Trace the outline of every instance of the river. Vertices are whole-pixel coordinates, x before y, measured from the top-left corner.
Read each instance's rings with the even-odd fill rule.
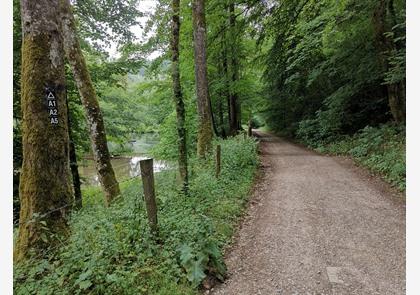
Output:
[[[148,153],[153,146],[158,143],[158,138],[152,134],[145,134],[140,137],[126,143],[125,146],[131,150],[128,155],[114,156],[111,158],[111,162],[118,181],[123,181],[129,178],[141,175],[140,174],[140,160],[150,158]],[[83,185],[99,185],[98,175],[97,175],[94,161],[92,155],[87,155],[78,163],[79,167],[79,172]],[[170,165],[164,161],[158,159],[154,159],[154,173],[169,169]],[[112,152],[116,148],[116,144],[110,142],[109,147],[111,154],[116,154]]]

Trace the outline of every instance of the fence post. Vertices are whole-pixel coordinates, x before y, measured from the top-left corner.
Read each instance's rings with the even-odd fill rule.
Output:
[[[218,145],[216,147],[216,178],[218,178],[220,174],[221,166],[221,147],[222,146]]]
[[[157,218],[157,209],[155,197],[154,179],[153,168],[153,159],[146,159],[140,161],[141,176],[143,185],[144,197],[146,205],[146,209],[149,223],[152,233],[157,233],[158,229]]]
[[[251,118],[250,116],[248,123],[248,137],[252,137],[252,123]]]

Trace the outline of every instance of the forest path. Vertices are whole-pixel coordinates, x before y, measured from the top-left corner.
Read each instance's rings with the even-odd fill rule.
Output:
[[[258,131],[254,133],[261,139],[260,149],[264,173],[254,192],[247,215],[236,235],[234,244],[227,254],[228,280],[212,289],[210,294],[249,295],[286,295],[297,294],[302,295],[329,294],[405,294],[405,202],[402,196],[392,191],[389,186],[375,177],[371,177],[364,169],[357,168],[348,160],[321,155],[272,135]]]

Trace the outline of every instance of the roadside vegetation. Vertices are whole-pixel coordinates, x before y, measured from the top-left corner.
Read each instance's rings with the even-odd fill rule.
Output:
[[[221,144],[222,156],[222,166],[220,178],[215,178],[214,155],[209,154],[206,160],[192,159],[192,173],[188,195],[181,194],[177,183],[175,171],[167,171],[156,174],[159,233],[156,237],[149,232],[140,179],[121,184],[122,196],[109,208],[104,207],[101,193],[96,189],[89,188],[84,194],[84,205],[82,209],[72,214],[70,224],[71,235],[59,249],[45,249],[45,255],[38,259],[31,259],[14,267],[14,294],[164,294],[172,295],[196,294],[197,287],[207,275],[223,279],[226,270],[223,260],[223,248],[230,240],[235,225],[246,203],[252,185],[258,162],[257,153],[257,144],[255,139],[239,136],[226,140],[215,140],[212,145]]]
[[[380,174],[390,183],[403,191],[405,186],[405,2],[400,0],[388,1],[347,1],[297,1],[299,5],[293,1],[286,3],[271,15],[272,26],[268,25],[275,41],[268,51],[267,58],[270,66],[266,67],[264,78],[268,87],[265,88],[268,106],[264,116],[268,129],[279,134],[299,141],[322,152],[351,156],[357,162]],[[287,17],[289,11],[294,17]]]
[[[388,182],[401,191],[405,191],[406,185],[406,174],[405,165],[406,161],[405,154],[405,125],[399,125],[385,124],[378,127],[372,127],[368,126],[351,136],[349,135],[333,138],[326,140],[318,140],[303,135],[299,138],[301,142],[318,151],[319,152],[328,154],[349,156],[361,165],[382,176]]]
[[[379,174],[402,191],[405,187],[405,4],[403,0],[284,1],[235,0],[153,1],[152,10],[141,0],[87,0],[39,1],[36,6],[29,0],[13,0],[13,189],[15,242],[14,247],[15,294],[195,294],[206,276],[223,280],[225,269],[222,254],[247,199],[258,163],[256,140],[243,136],[249,125],[267,128],[325,153],[348,155]],[[114,156],[133,157],[122,164],[126,168],[139,164],[131,159],[146,155],[169,163],[175,169],[156,173],[159,233],[156,237],[149,232],[139,179],[124,179],[115,173],[119,170]],[[89,160],[100,187],[90,187],[82,168]],[[215,177],[214,151],[217,144],[221,145],[222,167],[220,178]]]

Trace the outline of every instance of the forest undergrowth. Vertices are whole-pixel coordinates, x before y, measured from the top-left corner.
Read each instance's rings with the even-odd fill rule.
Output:
[[[406,187],[406,161],[405,152],[406,146],[405,125],[398,125],[390,123],[388,124],[383,124],[378,127],[373,127],[367,126],[353,135],[337,136],[323,139],[319,139],[313,136],[308,136],[304,131],[298,132],[298,139],[303,143],[319,152],[334,155],[340,155],[349,156],[357,163],[382,176],[382,178],[402,192],[404,192]]]
[[[85,190],[82,209],[72,214],[70,221],[70,237],[57,250],[47,249],[43,258],[33,258],[14,267],[14,290],[16,294],[196,294],[199,286],[205,277],[209,275],[223,280],[226,269],[223,260],[223,248],[230,240],[236,223],[246,203],[258,165],[257,142],[251,138],[244,139],[242,135],[226,140],[215,140],[212,145],[221,144],[222,166],[220,178],[215,178],[214,155],[210,154],[205,160],[192,159],[192,172],[188,195],[181,194],[177,185],[175,171],[167,171],[155,174],[157,197],[159,232],[157,236],[151,235],[147,222],[147,217],[143,200],[140,179],[134,179],[122,185],[122,196],[109,208],[102,206],[102,196],[98,192],[99,188],[90,188]]]

